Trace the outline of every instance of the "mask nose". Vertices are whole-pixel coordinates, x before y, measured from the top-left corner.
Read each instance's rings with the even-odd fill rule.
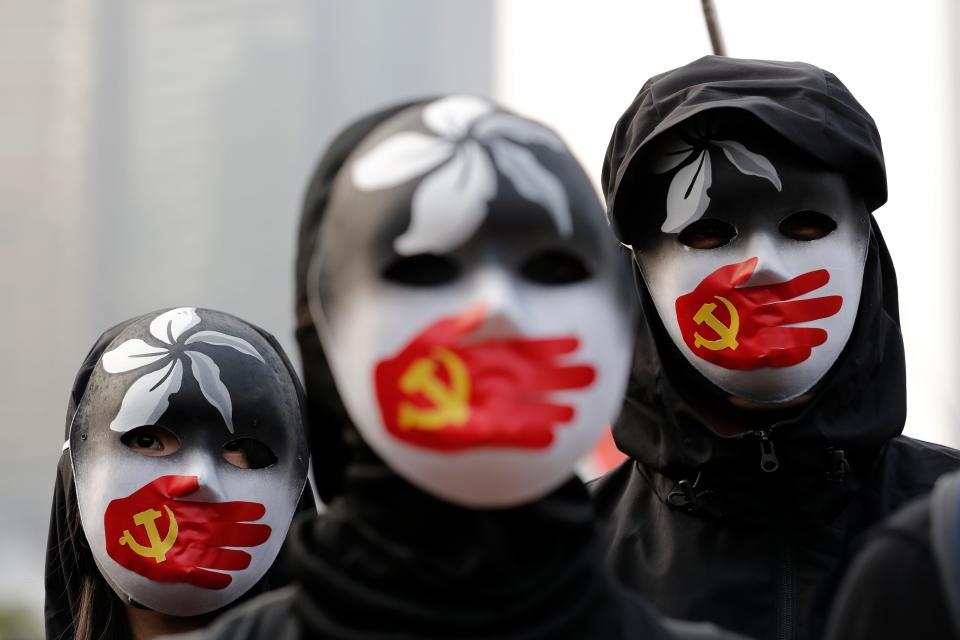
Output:
[[[225,494],[223,485],[217,470],[217,460],[213,458],[214,453],[207,451],[201,452],[197,451],[190,463],[191,474],[197,476],[200,489],[189,497],[198,501],[215,502],[223,501]]]
[[[783,259],[780,244],[777,239],[766,233],[755,233],[747,245],[749,256],[758,258],[757,268],[745,286],[766,285],[784,282],[799,274],[790,273]]]
[[[523,307],[517,291],[515,279],[500,265],[489,265],[481,269],[475,278],[472,297],[474,304],[482,304],[486,312],[486,320],[478,333],[487,338],[516,334],[521,332],[521,321],[523,314]]]

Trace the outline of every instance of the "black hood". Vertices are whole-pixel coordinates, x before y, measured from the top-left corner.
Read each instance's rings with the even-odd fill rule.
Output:
[[[650,78],[615,125],[604,160],[601,179],[609,216],[616,232],[621,236],[615,201],[636,155],[657,136],[696,115],[710,110],[729,109],[750,114],[792,144],[832,169],[849,176],[871,211],[883,205],[887,198],[886,174],[879,133],[873,119],[834,74],[806,63],[740,59],[714,56],[706,56],[687,65]]]
[[[871,216],[871,235],[855,328],[842,355],[813,391],[813,398],[800,411],[752,419],[730,408],[725,394],[688,364],[666,332],[638,271],[635,275],[642,308],[634,366],[623,411],[613,430],[619,448],[642,464],[662,499],[688,506],[702,496],[715,512],[769,511],[771,501],[787,505],[790,510],[818,509],[853,490],[858,478],[869,472],[886,442],[901,432],[906,414],[905,366],[893,263],[876,222]],[[754,118],[805,153],[849,177],[872,211],[887,199],[881,142],[873,120],[834,75],[807,64],[730,59],[710,56],[648,80],[615,127],[603,167],[603,184],[611,222],[618,231],[625,227],[627,206],[617,209],[618,195],[632,186],[632,162],[654,137],[696,114],[713,109],[733,109]],[[762,429],[773,439],[780,466],[773,474],[760,470],[760,439],[752,434]],[[718,418],[747,428],[744,435],[723,438],[707,425]],[[677,483],[688,479],[686,490]]]
[[[475,510],[449,503],[422,492],[397,474],[368,447],[351,421],[341,399],[308,308],[306,271],[317,247],[335,179],[353,152],[376,127],[403,111],[429,101],[423,100],[386,108],[350,124],[333,141],[319,162],[307,191],[300,226],[296,272],[297,339],[301,348],[316,482],[328,509],[319,519],[304,519],[291,530],[291,559],[300,588],[295,597],[295,611],[305,633],[326,637],[363,638],[427,637],[667,637],[656,618],[645,605],[621,590],[603,567],[603,556],[589,496],[583,484],[575,477],[537,501],[506,509]]]
[[[295,299],[296,337],[300,348],[307,402],[308,424],[312,451],[314,477],[320,498],[328,503],[343,491],[346,467],[362,443],[337,392],[332,374],[311,317],[307,297],[307,274],[311,258],[318,244],[320,226],[328,203],[335,178],[351,153],[370,132],[390,117],[422,101],[398,104],[371,114],[354,122],[340,132],[327,149],[318,164],[308,185],[299,226],[295,272]],[[348,440],[354,444],[353,449],[347,446]]]
[[[44,613],[47,638],[58,640],[75,637],[77,617],[83,608],[81,592],[85,582],[96,584],[90,604],[92,637],[127,638],[129,634],[123,605],[100,574],[81,526],[71,458],[65,446],[59,461],[52,503],[45,564],[45,596]],[[88,352],[75,378],[68,401],[64,435],[65,442],[69,439],[71,426],[97,364],[109,346],[125,329],[149,316],[156,316],[155,312],[127,320],[103,332]],[[275,562],[274,567],[254,586],[231,606],[289,582],[280,562]],[[291,376],[302,408],[303,394],[296,371],[273,336],[256,326],[245,323],[262,336],[273,348]],[[316,513],[311,491],[303,491],[297,510]],[[281,549],[278,559],[285,554]]]

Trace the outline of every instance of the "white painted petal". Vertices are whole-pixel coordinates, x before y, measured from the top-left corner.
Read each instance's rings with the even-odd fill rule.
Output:
[[[494,107],[490,102],[474,96],[464,95],[453,95],[436,100],[425,107],[423,111],[422,118],[426,126],[432,131],[450,140],[458,140],[466,135],[470,127],[481,117],[493,111]]]
[[[705,148],[696,159],[679,170],[672,180],[668,190],[666,207],[667,211],[667,217],[661,228],[663,233],[678,233],[689,223],[700,218],[708,207],[710,199],[707,193],[712,181],[712,171],[710,153]]]
[[[351,177],[354,187],[362,191],[368,191],[389,188],[406,182],[432,169],[451,157],[455,149],[455,144],[441,137],[433,136],[418,132],[401,132],[388,138],[365,153],[352,164]]]
[[[505,140],[496,140],[491,142],[494,160],[501,173],[508,178],[516,190],[523,198],[541,205],[551,217],[561,237],[569,237],[572,233],[572,219],[567,196],[562,183],[556,176],[545,169],[528,149]]]
[[[777,171],[770,161],[763,155],[749,151],[743,144],[730,140],[711,142],[720,148],[728,159],[742,174],[762,177],[771,182],[778,192],[782,190],[782,184]]]
[[[200,323],[201,320],[194,307],[183,307],[168,311],[158,316],[150,323],[149,330],[154,337],[168,344],[172,344],[186,331]]]
[[[220,369],[210,357],[197,351],[185,351],[191,361],[193,375],[197,381],[204,396],[221,414],[230,433],[234,433],[234,427],[232,421],[232,401],[227,389],[219,377]]]
[[[230,347],[240,352],[258,359],[261,363],[265,360],[250,343],[243,339],[216,331],[198,331],[186,339],[185,344],[189,344],[197,342],[202,342],[210,345]]]
[[[412,255],[420,253],[446,253],[459,246],[472,236],[486,218],[489,200],[496,194],[497,184],[496,173],[492,163],[484,150],[475,140],[467,139],[460,146],[452,159],[422,180],[415,191],[411,206],[411,222],[406,231],[394,240],[394,249],[401,255]]]
[[[567,148],[562,139],[554,132],[546,127],[505,112],[497,112],[481,119],[474,127],[473,132],[476,137],[485,140],[498,137],[503,137],[522,144],[536,144],[544,146],[559,152],[566,152]]]
[[[155,424],[169,406],[169,397],[180,389],[182,377],[182,366],[180,360],[174,360],[170,365],[139,377],[127,390],[122,400],[120,409],[116,417],[110,423],[111,430],[123,433],[138,427]]]
[[[131,339],[125,341],[115,348],[103,354],[101,361],[103,368],[109,373],[123,373],[155,362],[167,356],[169,351],[165,348],[153,346],[140,339]]]

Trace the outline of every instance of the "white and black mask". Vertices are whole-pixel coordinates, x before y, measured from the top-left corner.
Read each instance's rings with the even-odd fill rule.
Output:
[[[857,315],[869,238],[869,219],[865,205],[841,174],[821,167],[778,139],[723,137],[697,131],[695,125],[683,125],[655,140],[646,156],[647,165],[638,169],[642,195],[631,204],[641,222],[629,239],[644,280],[668,334],[687,360],[708,379],[729,394],[757,403],[781,403],[808,392],[829,371],[849,340]]]
[[[211,310],[182,307],[136,319],[113,340],[96,365],[71,425],[68,442],[83,530],[100,571],[121,598],[170,615],[189,616],[216,610],[238,598],[259,580],[272,565],[280,549],[306,481],[308,451],[297,384],[285,360],[260,332],[233,316]]]
[[[500,110],[482,99],[454,95],[410,108],[382,124],[356,148],[336,178],[309,271],[308,290],[310,308],[340,394],[362,437],[398,474],[432,495],[471,507],[505,507],[537,499],[572,476],[577,460],[587,453],[620,407],[631,353],[630,295],[595,192],[561,140],[550,129]]]

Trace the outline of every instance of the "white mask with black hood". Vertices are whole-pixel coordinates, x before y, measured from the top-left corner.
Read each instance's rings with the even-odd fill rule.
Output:
[[[887,199],[881,142],[872,119],[834,75],[807,64],[708,57],[649,80],[616,125],[605,159],[603,181],[610,221],[619,239],[632,248],[643,315],[628,400],[613,432],[620,448],[654,471],[658,493],[688,505],[710,494],[714,511],[730,514],[762,505],[754,515],[763,518],[770,509],[763,492],[789,510],[820,508],[824,495],[809,490],[812,484],[865,471],[882,443],[902,430],[905,408],[903,349],[896,306],[896,282],[890,258],[871,212]],[[688,495],[679,495],[676,482],[686,477],[691,487],[699,476],[701,484]],[[792,484],[806,487],[799,498],[783,499]]]
[[[451,96],[435,101],[381,126],[358,146],[338,176],[306,282],[310,311],[348,411],[366,443],[399,474],[432,495],[471,507],[506,507],[537,499],[569,478],[578,459],[588,452],[619,404],[628,358],[622,346],[629,341],[629,312],[619,259],[601,225],[588,182],[560,139],[552,131],[469,96]]]
[[[271,569],[303,492],[309,459],[299,384],[291,366],[271,336],[228,314],[203,308],[182,307],[153,313],[130,321],[100,350],[76,402],[64,449],[72,470],[65,494],[75,489],[85,539],[100,572],[121,600],[174,616],[195,616],[222,608],[243,595]]]
[[[330,508],[315,526],[298,528],[291,536],[304,590],[300,621],[314,634],[360,633],[371,638],[420,635],[515,637],[622,637],[625,632],[658,638],[658,625],[619,593],[605,572],[590,499],[573,469],[618,408],[628,367],[632,306],[628,277],[586,174],[553,131],[472,96],[450,96],[387,109],[352,124],[333,142],[316,171],[304,205],[298,260],[298,336],[303,356],[313,441],[340,455],[341,475],[330,474],[320,483]]]

